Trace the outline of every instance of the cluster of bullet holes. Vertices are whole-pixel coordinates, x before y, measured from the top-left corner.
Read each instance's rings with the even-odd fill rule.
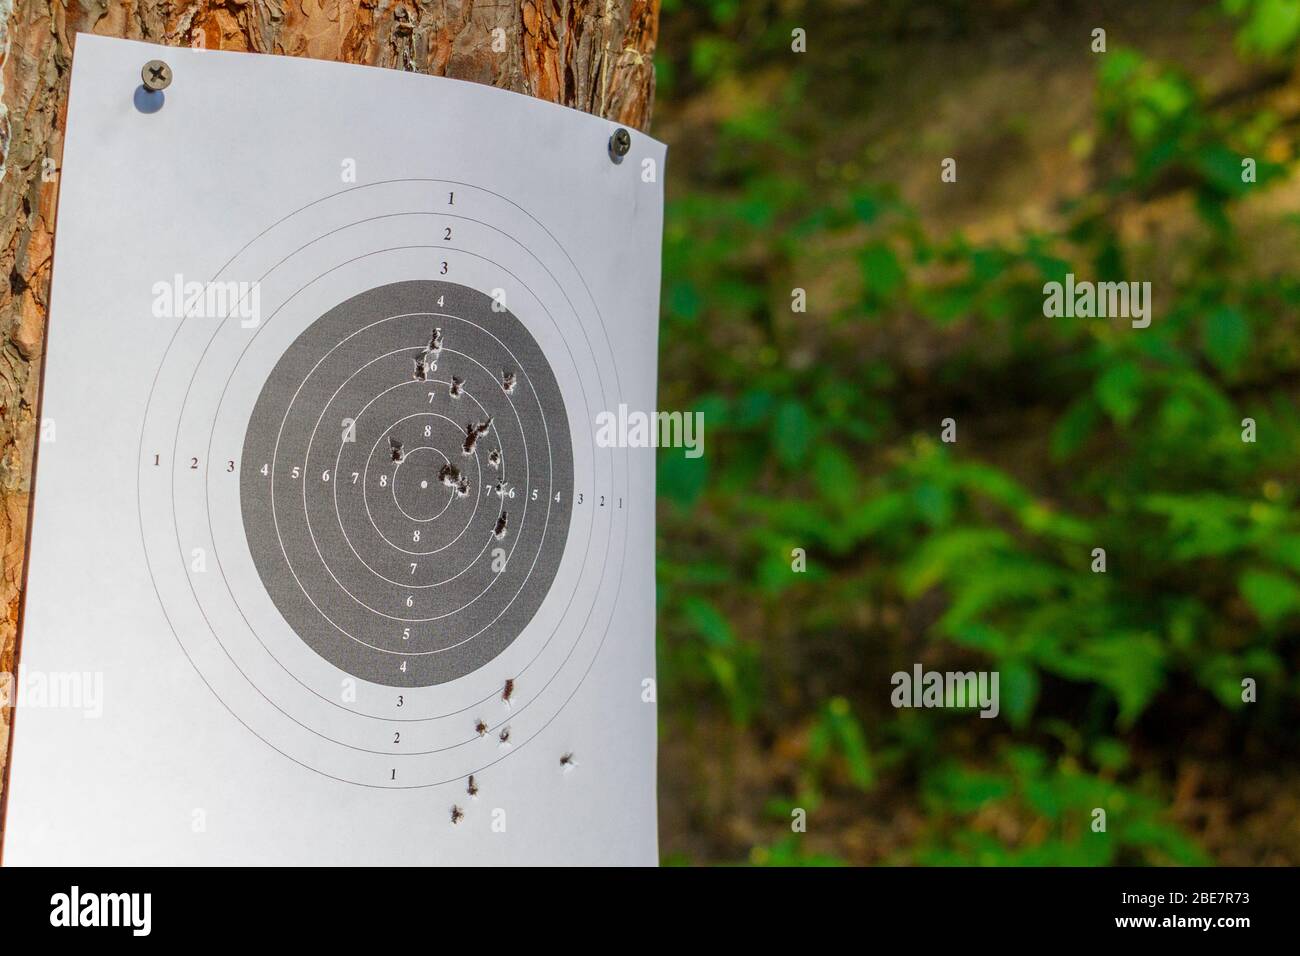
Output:
[[[466,497],[469,493],[469,483],[468,478],[462,475],[459,469],[447,462],[440,469],[437,476],[437,480],[447,487],[454,489],[458,497]]]
[[[466,428],[466,436],[463,446],[463,453],[466,457],[472,455],[478,440],[482,435],[486,434],[490,427],[492,420],[490,415],[485,422],[477,423],[467,423]]]
[[[574,753],[566,750],[558,759],[562,772],[569,773],[578,766]],[[505,680],[500,699],[509,707],[515,690],[515,682],[513,678]],[[467,778],[466,793],[471,799],[476,799],[480,790],[475,775],[471,774]],[[502,747],[510,747],[511,731],[510,725],[504,725],[498,733],[498,744]],[[488,724],[481,718],[476,718],[474,726],[475,734],[480,737],[486,736],[490,729]],[[463,809],[457,804],[451,808],[451,824],[458,824],[465,816]]]
[[[432,332],[429,345],[414,357],[414,379],[418,381],[426,381],[428,371],[436,370],[436,361],[442,349],[443,332],[441,328],[434,328]]]

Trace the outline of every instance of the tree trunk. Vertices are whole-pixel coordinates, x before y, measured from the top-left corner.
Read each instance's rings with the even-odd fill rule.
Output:
[[[73,44],[78,31],[168,44],[312,57],[447,76],[485,83],[585,110],[643,130],[648,126],[654,93],[653,62],[660,0],[518,0],[477,4],[472,0],[196,0],[74,0],[68,5],[45,0],[0,0],[0,89],[3,106],[0,113],[0,270],[9,277],[0,290],[0,526],[0,675],[12,674],[27,530],[40,363],[49,294],[54,216]],[[7,759],[9,711],[0,709],[0,772]]]

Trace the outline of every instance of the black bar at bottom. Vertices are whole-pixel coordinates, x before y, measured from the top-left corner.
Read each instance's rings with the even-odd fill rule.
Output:
[[[1040,931],[1058,943],[1102,936],[1143,940],[1202,938],[1230,944],[1261,930],[1271,936],[1295,928],[1297,879],[1289,869],[764,869],[556,870],[541,874],[524,870],[306,869],[0,869],[0,939],[19,940],[32,933],[178,942],[237,943],[260,937],[263,928],[281,930],[298,942],[394,944],[403,940],[427,944],[449,935],[514,948],[542,934],[602,926],[661,944],[719,935],[731,941],[763,936],[779,928],[810,934],[810,946],[830,932],[916,934],[927,941],[973,938],[971,933]]]

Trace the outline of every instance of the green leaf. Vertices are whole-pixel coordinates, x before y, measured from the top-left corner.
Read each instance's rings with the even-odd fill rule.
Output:
[[[1037,670],[1022,660],[1003,661],[999,666],[999,693],[1001,709],[1013,727],[1020,729],[1026,726],[1036,704],[1040,684]]]
[[[656,484],[659,495],[685,508],[690,508],[697,502],[707,485],[709,473],[708,456],[704,455],[696,458],[687,458],[681,449],[661,449],[657,456]]]
[[[1093,432],[1099,420],[1098,405],[1092,395],[1084,395],[1072,403],[1057,423],[1052,435],[1051,450],[1052,456],[1058,461],[1067,458],[1079,449]]]
[[[1278,55],[1292,46],[1300,35],[1300,0],[1255,0],[1250,17],[1239,33],[1240,42],[1245,49],[1269,56]]]
[[[1000,556],[995,553],[1011,546],[1011,539],[1005,532],[990,528],[960,528],[930,537],[917,551],[903,569],[900,575],[904,593],[908,598],[914,598],[945,580],[954,569],[976,567],[985,562],[991,562]]]
[[[813,420],[801,402],[793,399],[786,399],[778,405],[773,421],[771,440],[774,446],[778,460],[789,468],[800,465],[805,459],[814,437],[815,426]]]
[[[1127,765],[1129,758],[1129,749],[1120,741],[1113,738],[1102,738],[1094,743],[1091,749],[1091,754],[1093,761],[1100,769],[1108,771],[1120,771]]]
[[[1118,721],[1121,727],[1131,726],[1164,682],[1165,645],[1153,634],[1132,631],[1088,636],[1059,648],[1039,653],[1039,663],[1044,667],[1074,679],[1100,683],[1115,695],[1118,705]]]
[[[874,194],[863,192],[853,197],[851,203],[854,214],[862,223],[870,224],[876,220],[881,210],[881,204]]]
[[[916,486],[913,497],[915,506],[920,517],[933,527],[942,527],[950,522],[953,511],[953,497],[949,488],[937,482],[925,481]]]
[[[813,454],[813,473],[817,488],[822,496],[842,509],[849,509],[858,498],[859,476],[851,458],[836,446],[826,443],[820,443]]]
[[[1289,576],[1271,570],[1251,569],[1243,573],[1239,582],[1239,587],[1243,597],[1264,624],[1273,626],[1300,608],[1300,587]]]
[[[864,732],[860,723],[843,697],[834,697],[827,705],[823,716],[835,745],[844,758],[852,781],[860,789],[866,791],[872,788],[875,778]]]
[[[1208,359],[1222,372],[1229,373],[1235,371],[1248,352],[1250,343],[1250,329],[1243,314],[1235,307],[1224,305],[1212,310],[1205,318],[1202,330],[1203,349]]]
[[[1094,389],[1097,399],[1101,406],[1118,424],[1125,425],[1129,423],[1141,406],[1140,395],[1142,384],[1141,368],[1134,361],[1123,361],[1109,367],[1098,380]]]
[[[877,242],[869,244],[860,255],[860,260],[864,281],[869,292],[881,298],[889,298],[903,285],[904,273],[896,255],[886,244]]]
[[[1005,775],[968,770],[954,765],[947,765],[931,773],[926,780],[926,789],[929,795],[958,812],[975,812],[988,804],[1002,799],[1010,795],[1013,789],[1011,781]]]
[[[697,288],[693,283],[684,280],[672,283],[669,287],[666,298],[669,313],[688,324],[694,324],[701,311],[702,301]]]
[[[730,624],[712,603],[702,598],[690,597],[683,602],[683,610],[687,620],[697,632],[701,634],[709,645],[715,648],[728,648],[736,645],[736,639]]]
[[[1242,181],[1242,157],[1221,144],[1214,144],[1198,150],[1194,158],[1194,166],[1211,186],[1230,196],[1236,196],[1244,193],[1250,186]]]

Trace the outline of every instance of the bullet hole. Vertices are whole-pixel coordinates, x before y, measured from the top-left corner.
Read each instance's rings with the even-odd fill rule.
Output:
[[[429,346],[417,354],[414,359],[415,368],[414,377],[416,381],[426,381],[428,369],[435,364],[442,347],[442,328],[434,328],[431,337]]]
[[[466,436],[463,446],[463,453],[468,456],[472,454],[479,437],[487,433],[491,425],[492,418],[490,415],[484,422],[478,423],[466,423]]]
[[[493,534],[498,539],[504,538],[507,526],[508,512],[503,511],[496,523]]]
[[[399,440],[390,436],[389,440],[390,442],[391,458],[393,462],[402,462],[404,458],[403,443]]]
[[[477,796],[479,791],[474,775],[470,775],[468,779],[467,788],[467,794],[472,798]]]
[[[508,394],[513,393],[515,388],[516,380],[515,372],[503,370],[502,377],[502,387],[504,392]]]
[[[464,817],[464,813],[460,807],[454,804],[450,812],[450,818],[453,825],[458,824]]]
[[[502,695],[502,700],[507,703],[509,703],[514,691],[514,679],[507,679],[505,682]]]
[[[572,752],[566,752],[560,758],[560,764],[566,771],[576,766],[574,756]]]
[[[502,481],[495,482],[494,491],[495,495],[499,498],[504,498],[506,491],[506,484]]]
[[[501,455],[499,449],[495,449],[488,454],[488,465],[495,470],[499,468],[501,461]]]
[[[508,727],[503,728],[499,734],[499,742],[502,746],[508,744],[510,739],[510,728]]]
[[[458,488],[459,483],[462,479],[460,471],[453,465],[447,463],[442,466],[439,471],[437,476],[439,481],[446,486],[452,488]]]
[[[463,498],[468,496],[470,492],[470,486],[467,477],[461,477],[456,485],[456,493],[458,497]]]
[[[478,719],[475,724],[475,730],[478,736],[485,736],[489,728],[487,724],[482,719]]]
[[[451,398],[460,398],[462,391],[463,379],[458,376],[452,376],[449,393]]]

